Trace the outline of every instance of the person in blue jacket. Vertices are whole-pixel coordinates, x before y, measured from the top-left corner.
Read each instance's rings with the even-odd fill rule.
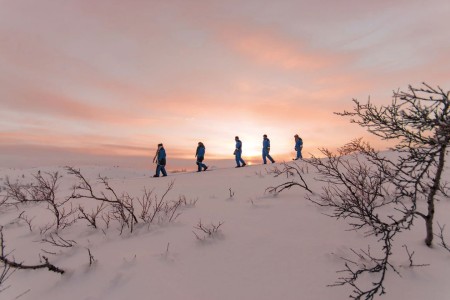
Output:
[[[241,167],[241,163],[242,163],[242,167],[246,166],[246,165],[245,161],[241,158],[242,150],[242,142],[240,141],[238,136],[236,136],[235,139],[236,142],[235,149],[234,153],[237,166],[235,167],[237,168]]]
[[[302,159],[302,154],[301,152],[303,147],[303,143],[302,139],[297,135],[299,134],[295,134],[294,138],[295,140],[295,148],[294,148],[296,151],[296,158],[294,160]]]
[[[160,143],[159,145],[158,143],[158,148],[155,156],[153,160],[154,164],[155,162],[157,163],[156,174],[152,177],[160,177],[160,172],[162,172],[163,176],[167,176],[167,173],[165,169],[166,161],[166,153],[162,143]]]
[[[265,164],[267,163],[266,158],[267,158],[273,163],[275,162],[272,157],[271,157],[269,153],[270,151],[270,141],[265,133],[263,136],[263,144],[262,153],[263,163]]]
[[[205,154],[205,147],[203,143],[201,142],[199,142],[196,151],[195,157],[197,157],[197,159],[196,163],[198,167],[198,171],[196,172],[201,172],[202,170],[202,168],[205,172],[208,168],[203,162]]]

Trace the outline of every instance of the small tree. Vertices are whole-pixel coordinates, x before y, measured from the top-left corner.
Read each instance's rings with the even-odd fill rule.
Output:
[[[442,182],[442,177],[445,167],[445,159],[450,139],[450,111],[449,92],[445,92],[440,88],[435,89],[425,84],[425,88],[417,89],[410,86],[408,92],[395,92],[392,103],[387,106],[376,107],[369,101],[365,105],[354,99],[355,106],[352,112],[337,113],[339,115],[352,117],[351,122],[366,128],[372,133],[384,139],[397,141],[397,145],[391,149],[397,154],[393,159],[379,152],[360,139],[356,139],[333,153],[327,149],[320,149],[325,158],[313,158],[307,162],[318,171],[318,180],[323,182],[322,193],[318,194],[310,190],[302,176],[304,172],[298,165],[285,165],[283,170],[273,170],[275,176],[282,174],[299,178],[268,189],[268,191],[276,193],[293,186],[299,186],[309,192],[307,198],[317,204],[330,209],[329,215],[334,218],[347,220],[352,230],[363,230],[368,235],[376,237],[381,247],[374,253],[369,246],[367,250],[351,250],[358,260],[345,259],[345,269],[338,273],[343,274],[334,285],[349,285],[353,287],[352,299],[371,299],[386,292],[384,285],[385,276],[388,270],[398,273],[391,260],[395,236],[410,228],[417,216],[425,219],[426,231],[425,244],[432,245],[435,203],[439,196],[448,194],[448,183]],[[442,225],[438,236],[441,241],[441,246],[448,250],[448,246],[444,241]],[[427,203],[426,212],[421,211],[418,204],[423,201]],[[405,246],[410,262],[410,266],[424,266],[412,264],[412,255]],[[370,278],[371,282],[367,284],[366,279]]]
[[[369,132],[386,140],[395,140],[398,144],[392,149],[401,154],[398,161],[391,161],[385,160],[395,171],[393,182],[405,196],[409,196],[416,205],[420,200],[425,200],[427,204],[427,212],[421,212],[415,209],[414,214],[423,218],[426,226],[426,245],[431,246],[434,234],[433,225],[435,210],[435,203],[439,192],[445,194],[445,185],[441,182],[445,164],[445,158],[450,140],[450,104],[449,97],[450,91],[445,92],[441,87],[434,88],[424,83],[424,88],[414,88],[410,85],[408,91],[394,92],[392,104],[385,106],[377,107],[369,101],[365,104],[361,104],[357,99],[353,100],[355,106],[352,112],[345,111],[337,115],[352,117],[351,122],[367,128]]]
[[[325,158],[312,157],[309,162],[318,172],[317,180],[324,183],[321,194],[310,194],[306,197],[317,205],[331,209],[328,215],[334,218],[347,220],[351,230],[362,231],[368,236],[374,236],[380,248],[372,252],[369,246],[367,250],[351,250],[357,259],[343,258],[345,262],[345,269],[338,271],[341,275],[338,281],[331,286],[348,285],[353,286],[353,292],[350,298],[357,299],[372,299],[376,295],[386,294],[384,283],[387,272],[391,270],[398,274],[396,267],[392,264],[391,259],[395,236],[412,226],[416,205],[404,191],[393,183],[396,171],[392,164],[367,144],[358,139],[338,149],[338,153],[333,153],[326,149],[320,149]],[[367,278],[371,280],[370,284],[366,283]],[[371,274],[368,278],[367,274]]]

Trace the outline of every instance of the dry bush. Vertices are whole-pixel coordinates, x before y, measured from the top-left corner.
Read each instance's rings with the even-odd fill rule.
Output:
[[[213,239],[220,235],[221,233],[220,227],[225,223],[220,221],[217,225],[212,223],[208,225],[203,224],[201,220],[199,220],[199,223],[193,228],[197,230],[197,232],[193,231],[194,234],[198,241],[205,241],[209,239]]]
[[[122,231],[124,227],[128,227],[133,233],[134,225],[138,223],[138,219],[135,213],[134,206],[134,199],[125,193],[118,195],[114,189],[109,185],[108,178],[99,176],[97,180],[103,187],[105,191],[96,192],[87,179],[83,176],[80,170],[70,167],[66,167],[66,169],[70,175],[74,175],[78,179],[78,183],[73,186],[72,193],[68,199],[90,199],[101,202],[101,204],[106,203],[109,209],[108,214],[108,218],[119,222]],[[93,220],[91,216],[82,213],[82,218],[87,219],[92,227],[95,222],[98,213]]]
[[[310,171],[307,166],[300,166],[294,162],[290,164],[284,162],[280,165],[282,166],[281,170],[277,165],[269,170],[268,169],[268,174],[272,174],[275,178],[280,176],[285,175],[287,179],[292,178],[291,180],[283,183],[277,186],[267,187],[266,192],[273,194],[278,194],[284,190],[293,187],[299,187],[311,193],[312,193],[311,189],[308,186],[302,175]],[[295,181],[297,177],[299,181]]]
[[[154,190],[149,190],[145,187],[143,194],[139,197],[133,197],[126,193],[119,194],[113,189],[109,183],[108,178],[99,176],[96,181],[101,184],[102,190],[95,190],[91,183],[84,177],[80,171],[71,167],[67,167],[69,174],[77,176],[78,184],[74,185],[70,199],[90,199],[101,202],[98,206],[89,213],[80,205],[78,209],[79,213],[79,218],[87,221],[91,227],[98,228],[98,220],[102,219],[107,229],[110,227],[111,221],[119,224],[121,234],[126,227],[132,232],[136,225],[140,223],[145,224],[149,226],[156,223],[161,224],[161,223],[172,222],[181,214],[181,208],[183,207],[195,205],[197,200],[192,200],[188,201],[185,196],[180,196],[178,200],[174,201],[167,200],[167,196],[174,186],[174,180],[169,183],[161,196],[156,195]]]
[[[384,280],[389,270],[399,273],[391,262],[395,236],[412,227],[417,216],[425,221],[426,235],[425,244],[431,246],[434,234],[433,227],[436,202],[448,193],[448,183],[442,181],[442,177],[445,167],[445,159],[450,140],[450,109],[449,92],[424,84],[424,88],[417,89],[410,86],[408,91],[394,93],[392,105],[377,107],[370,102],[363,104],[354,99],[355,108],[352,112],[339,113],[339,115],[352,117],[351,122],[357,124],[383,139],[396,141],[397,145],[392,150],[397,154],[395,159],[389,159],[360,139],[356,139],[333,153],[327,149],[320,149],[325,158],[312,157],[307,163],[314,167],[319,175],[315,179],[324,183],[321,194],[313,193],[301,176],[303,172],[298,166],[292,165],[285,166],[283,170],[272,170],[276,177],[284,173],[288,177],[298,175],[300,182],[293,180],[267,190],[275,193],[296,185],[309,192],[307,198],[319,206],[328,208],[327,214],[335,219],[346,219],[352,230],[363,230],[367,236],[376,236],[380,251],[361,250],[352,252],[357,259],[345,258],[345,269],[339,272],[341,276],[335,285],[349,285],[353,288],[352,299],[372,299],[377,295],[385,294]],[[441,232],[438,236],[441,240],[441,246],[446,247],[441,226]],[[418,203],[426,203],[426,211],[420,210]],[[411,262],[412,254],[407,250]]]
[[[71,225],[75,222],[75,218],[73,216],[76,210],[68,203],[71,199],[62,199],[56,196],[61,177],[58,172],[50,173],[43,173],[39,172],[33,175],[34,182],[30,183],[22,183],[18,181],[12,183],[9,178],[6,178],[5,185],[6,196],[9,202],[10,203],[15,205],[31,203],[40,204],[45,204],[47,210],[49,210],[54,217],[53,223],[47,225],[44,231],[47,231],[54,227],[57,231]],[[31,224],[29,224],[30,228],[31,231]]]

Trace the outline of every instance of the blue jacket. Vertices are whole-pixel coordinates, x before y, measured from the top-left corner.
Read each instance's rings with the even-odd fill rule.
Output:
[[[199,146],[198,145],[196,152],[196,156],[199,157],[204,157],[205,155],[205,147]]]
[[[239,140],[237,140],[236,143],[236,151],[241,152],[242,150],[242,142]]]
[[[263,150],[268,150],[266,149],[270,148],[270,140],[268,138],[264,138],[263,141]]]
[[[160,162],[166,159],[166,153],[164,148],[162,147],[158,150],[158,154],[157,158],[158,162]]]
[[[302,139],[300,137],[296,142],[295,146],[295,150],[299,150],[303,145]]]

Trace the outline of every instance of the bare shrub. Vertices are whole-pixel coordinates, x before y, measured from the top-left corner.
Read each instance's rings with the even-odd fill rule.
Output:
[[[149,220],[152,213],[150,212],[152,208],[153,203],[156,202],[153,197],[153,190],[150,191],[144,188],[144,192],[140,199],[138,199],[138,202],[141,208],[141,212],[139,216],[139,217],[142,221],[147,223]]]
[[[367,144],[357,139],[338,150],[338,155],[326,149],[321,149],[324,159],[314,157],[308,162],[318,171],[319,175],[316,179],[324,183],[323,190],[320,195],[307,195],[308,199],[318,205],[330,209],[328,215],[337,219],[347,219],[351,230],[363,230],[367,236],[375,236],[380,245],[376,255],[368,251],[353,251],[364,263],[356,263],[350,259],[345,259],[345,269],[338,273],[346,275],[339,278],[335,285],[349,285],[353,287],[353,293],[351,297],[357,299],[372,299],[376,294],[381,295],[385,293],[384,281],[387,271],[391,270],[398,274],[398,272],[391,262],[394,237],[401,232],[408,229],[412,226],[416,210],[416,204],[402,187],[398,187],[393,179],[397,174],[395,168]],[[368,277],[364,274],[371,274],[371,284],[365,284]]]
[[[200,219],[199,223],[193,228],[197,230],[197,232],[193,231],[194,234],[198,241],[205,241],[208,239],[213,239],[218,236],[221,232],[219,228],[224,224],[224,222],[220,222],[216,225],[212,223],[208,225],[204,225]]]
[[[339,272],[345,275],[339,278],[335,285],[349,285],[353,287],[352,299],[372,299],[377,295],[385,294],[384,280],[388,269],[398,273],[391,261],[394,237],[405,230],[410,229],[416,217],[420,217],[425,221],[426,233],[425,244],[431,246],[433,238],[433,224],[436,201],[448,192],[448,183],[442,182],[442,176],[445,165],[445,157],[450,140],[450,111],[449,92],[424,84],[424,88],[417,89],[410,86],[408,92],[395,92],[391,106],[375,107],[370,101],[365,105],[354,99],[355,108],[352,112],[337,113],[339,115],[352,117],[351,122],[368,129],[368,131],[386,140],[395,139],[397,144],[392,150],[397,154],[395,159],[390,159],[382,155],[360,139],[356,139],[338,150],[337,155],[326,149],[320,149],[325,158],[321,159],[314,157],[308,162],[319,172],[318,180],[323,182],[324,186],[320,195],[311,192],[303,180],[301,184],[289,182],[267,190],[277,192],[293,186],[299,186],[309,192],[308,199],[320,206],[329,208],[329,217],[348,220],[351,230],[364,230],[367,236],[375,236],[381,248],[374,255],[369,251],[352,251],[364,263],[356,263],[349,259],[345,259],[345,269]],[[295,173],[286,167],[284,170],[273,170],[275,175],[285,174],[288,178]],[[421,212],[417,203],[426,202],[427,210]],[[406,248],[411,264],[413,254]],[[367,284],[367,278],[371,278],[371,282]]]
[[[145,223],[149,225],[153,223],[168,223],[172,222],[178,218],[181,213],[180,209],[183,207],[187,207],[194,206],[199,199],[187,200],[186,196],[182,195],[179,196],[178,200],[172,201],[167,201],[166,198],[167,194],[172,190],[174,185],[174,181],[171,181],[168,185],[164,193],[160,198],[155,194],[153,190],[151,192],[144,188],[144,193],[138,201],[141,209],[140,218]]]
[[[71,225],[75,220],[72,216],[75,212],[71,205],[66,205],[71,199],[61,199],[57,197],[57,191],[61,177],[58,172],[50,173],[43,173],[39,172],[33,175],[34,182],[25,184],[18,182],[12,183],[8,177],[6,178],[5,187],[8,199],[18,204],[34,203],[38,204],[42,203],[46,204],[46,208],[51,212],[55,219],[52,224],[59,230]]]
[[[292,176],[292,180],[288,181],[276,186],[268,187],[265,191],[272,194],[277,194],[281,192],[286,189],[290,189],[292,187],[296,186],[302,188],[311,193],[313,193],[308,186],[302,175],[306,172],[310,172],[305,167],[301,167],[295,163],[288,164],[284,162],[281,164],[282,168],[281,170],[277,165],[267,172],[275,177],[285,175],[288,180]],[[297,181],[293,178],[298,178],[299,181]]]
[[[180,195],[178,201],[181,202],[181,205],[187,207],[194,207],[198,201],[198,198],[190,199],[188,200],[185,195]]]
[[[143,196],[139,202],[142,208],[141,218],[143,219],[145,223],[150,224],[157,220],[164,211],[164,207],[166,206],[165,198],[171,189],[172,190],[174,185],[174,181],[171,181],[168,185],[166,190],[160,198],[156,195],[152,196],[152,192],[145,191]]]
[[[427,209],[424,213],[415,208],[414,214],[421,217],[425,223],[426,233],[425,244],[431,246],[434,235],[433,226],[436,202],[439,198],[439,193],[449,191],[446,183],[441,181],[445,166],[445,158],[450,141],[450,103],[449,99],[450,91],[445,92],[441,87],[434,88],[424,83],[422,88],[409,87],[407,91],[394,92],[392,103],[386,106],[377,107],[369,101],[365,104],[361,104],[357,99],[353,100],[355,105],[353,111],[340,113],[338,115],[352,117],[351,121],[366,129],[373,134],[386,140],[395,140],[397,144],[393,149],[400,155],[398,161],[383,159],[383,164],[389,164],[395,174],[392,179],[398,190],[411,198],[414,203],[421,201],[427,202]]]
[[[72,193],[68,199],[91,199],[109,204],[112,209],[112,211],[108,218],[118,221],[120,223],[122,230],[126,225],[133,233],[134,225],[138,223],[138,220],[134,210],[133,198],[124,192],[120,197],[110,185],[109,186],[108,178],[99,176],[97,179],[99,183],[101,183],[105,191],[96,192],[86,178],[81,174],[80,170],[70,167],[65,167],[68,173],[75,176],[79,181],[74,185]],[[90,218],[91,222],[89,223],[92,225],[92,219]]]
[[[186,197],[181,197],[175,201],[169,201],[166,199],[168,194],[174,187],[174,181],[171,181],[161,196],[156,195],[154,190],[149,190],[145,187],[143,194],[139,197],[133,197],[126,193],[119,194],[109,185],[108,178],[99,176],[96,181],[100,183],[103,190],[97,191],[93,187],[81,173],[80,171],[71,167],[66,167],[70,175],[74,175],[78,178],[78,182],[74,187],[70,199],[92,199],[102,203],[89,213],[80,205],[78,209],[79,213],[79,218],[87,221],[92,228],[98,228],[98,219],[102,219],[108,229],[112,221],[119,224],[121,234],[126,227],[133,233],[134,226],[140,222],[148,225],[156,223],[173,222],[181,213],[179,208],[189,205],[195,205],[196,200],[188,203]]]
[[[339,272],[345,275],[339,278],[335,285],[349,285],[353,287],[352,299],[372,299],[377,295],[385,294],[384,280],[388,269],[398,273],[391,261],[394,237],[402,232],[411,228],[416,217],[422,218],[425,222],[426,233],[425,244],[431,246],[434,234],[433,227],[436,200],[448,193],[448,183],[442,181],[442,177],[445,167],[445,158],[450,140],[450,109],[449,92],[424,84],[424,88],[417,89],[410,86],[408,92],[395,92],[390,106],[375,107],[370,101],[365,104],[353,99],[355,106],[352,112],[337,113],[339,115],[352,117],[351,122],[357,124],[383,139],[389,140],[393,139],[398,143],[392,150],[398,155],[393,159],[388,159],[359,138],[338,149],[337,154],[325,149],[320,149],[325,158],[321,159],[313,157],[308,163],[316,169],[319,175],[317,179],[324,183],[321,194],[312,193],[303,179],[300,183],[290,181],[267,190],[275,193],[296,185],[309,192],[308,199],[318,205],[329,209],[328,215],[337,219],[346,219],[352,230],[364,230],[367,236],[376,236],[380,250],[373,254],[369,251],[352,251],[364,263],[356,263],[352,260],[345,258],[345,269]],[[278,176],[284,173],[288,179],[298,168],[290,169],[285,167],[284,171],[275,169],[272,173]],[[421,211],[418,204],[422,202],[427,204],[426,211]],[[441,229],[442,245],[446,246]],[[406,249],[411,262],[413,255]]]
[[[229,188],[229,199],[233,199],[233,198],[235,194],[234,190],[233,192],[231,188]]]

